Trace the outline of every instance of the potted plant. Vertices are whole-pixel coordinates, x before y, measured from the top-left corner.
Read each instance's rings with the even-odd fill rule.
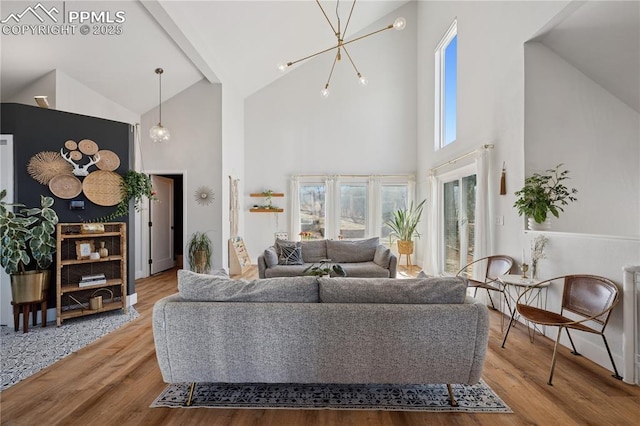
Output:
[[[205,232],[195,232],[191,237],[188,244],[189,265],[191,270],[198,273],[208,273],[211,268],[212,242]]]
[[[333,272],[336,276],[346,277],[347,275],[341,265],[337,264],[332,265],[331,259],[322,259],[316,267],[315,263],[308,267],[303,271],[306,274],[314,276],[329,276]]]
[[[559,218],[559,212],[563,210],[563,206],[578,199],[574,196],[578,191],[574,188],[569,189],[562,182],[569,178],[567,169],[562,170],[563,163],[559,163],[554,169],[547,169],[544,174],[535,173],[531,176],[525,179],[523,188],[516,192],[517,199],[514,205],[517,209],[520,216],[524,216],[528,217],[529,229],[541,227],[535,224],[543,224],[547,221],[549,212]],[[541,228],[548,228],[548,221],[546,225]]]
[[[426,199],[415,206],[413,200],[407,210],[407,208],[394,211],[392,218],[385,223],[391,230],[390,237],[395,237],[398,241],[398,253],[409,255],[413,253],[413,239],[421,237],[416,227],[420,221]]]
[[[155,200],[155,192],[152,187],[151,178],[147,174],[139,172],[133,170],[129,170],[123,175],[121,183],[121,190],[123,195],[114,212],[101,218],[95,220],[95,222],[109,222],[119,217],[126,216],[129,211],[129,200],[134,199],[134,209],[139,212],[142,208],[142,201],[144,197],[150,200]]]
[[[55,226],[58,222],[58,216],[51,207],[54,203],[53,198],[41,196],[41,208],[28,208],[22,204],[8,204],[3,201],[7,194],[7,190],[1,190],[0,197],[0,264],[11,277],[12,297],[14,303],[24,303],[42,300],[47,289],[49,281],[49,273],[48,269],[52,262],[56,247]],[[16,211],[10,211],[9,205],[20,209]]]

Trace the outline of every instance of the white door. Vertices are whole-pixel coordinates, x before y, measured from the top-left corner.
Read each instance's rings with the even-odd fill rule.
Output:
[[[155,191],[157,200],[150,203],[150,215],[151,219],[150,228],[150,273],[153,274],[175,267],[174,254],[174,244],[173,223],[174,213],[173,209],[174,203],[174,183],[173,179],[166,178],[159,176],[151,175],[152,184]]]
[[[7,189],[7,195],[4,201],[9,203],[13,202],[13,187],[14,183],[13,170],[13,135],[0,135],[0,189]],[[0,268],[0,324],[5,325],[13,324],[13,312],[11,303],[12,297],[11,293],[10,278],[4,271],[4,269]]]

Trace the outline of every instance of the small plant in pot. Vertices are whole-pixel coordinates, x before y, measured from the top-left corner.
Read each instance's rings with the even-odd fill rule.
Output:
[[[212,242],[205,232],[195,232],[191,237],[188,244],[189,266],[192,271],[199,273],[208,273],[211,268]]]
[[[303,273],[314,276],[329,276],[333,274],[337,276],[346,277],[347,275],[341,265],[337,264],[332,264],[331,259],[323,259],[319,261],[319,265],[313,264],[305,269]]]
[[[390,237],[395,237],[398,241],[398,253],[409,255],[413,253],[413,239],[420,237],[417,227],[420,221],[426,199],[415,205],[413,200],[407,210],[407,208],[394,211],[392,218],[385,223],[391,230]]]
[[[58,222],[58,216],[51,207],[54,203],[53,198],[41,196],[41,208],[28,208],[22,204],[9,204],[3,201],[7,194],[7,190],[1,190],[0,195],[0,264],[11,277],[13,303],[24,303],[41,300],[48,287],[50,273],[48,269],[53,261],[53,255],[56,249],[55,226]],[[11,205],[18,210],[12,212]]]
[[[550,212],[555,218],[559,217],[559,212],[564,211],[563,207],[578,199],[574,196],[578,191],[574,188],[569,189],[563,182],[567,179],[569,179],[568,170],[562,170],[563,163],[559,163],[555,168],[546,170],[544,174],[535,173],[531,176],[526,178],[524,184],[523,188],[516,192],[517,199],[513,206],[517,209],[520,216],[527,216],[529,224],[529,229],[540,228],[548,228],[548,226],[540,226],[547,221]]]

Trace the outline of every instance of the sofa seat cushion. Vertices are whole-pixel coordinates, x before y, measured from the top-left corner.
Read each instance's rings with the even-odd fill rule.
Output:
[[[287,277],[291,277],[302,276],[306,275],[304,271],[307,268],[313,265],[313,263],[306,263],[299,265],[276,265],[265,270],[265,278]]]
[[[187,270],[178,270],[178,286],[179,294],[183,300],[192,301],[233,302],[278,302],[301,303],[318,303],[318,284],[315,277],[307,276],[301,276],[289,278],[258,279],[253,281],[239,280],[234,280],[227,277],[195,273]]]
[[[327,240],[327,257],[335,263],[352,263],[373,261],[376,250],[379,243],[379,238],[377,237],[361,240]]]
[[[442,277],[423,279],[410,279],[354,278],[318,278],[319,285],[320,303],[375,303],[398,304],[463,304],[466,298],[467,282],[465,278],[457,277]]]
[[[306,240],[301,242],[301,246],[302,256],[304,263],[318,263],[322,260],[327,258],[326,240]]]
[[[348,277],[370,277],[389,278],[389,269],[380,266],[372,261],[367,262],[355,263],[342,263],[340,264],[345,271]]]

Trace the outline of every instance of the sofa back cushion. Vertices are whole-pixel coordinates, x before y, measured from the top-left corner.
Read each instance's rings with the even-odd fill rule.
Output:
[[[326,240],[307,240],[301,242],[301,246],[302,256],[304,263],[319,263],[322,259],[327,259],[327,255]]]
[[[235,280],[222,276],[200,274],[185,270],[178,270],[178,288],[180,296],[185,300],[190,301],[235,302],[278,302],[301,303],[318,303],[318,284],[316,278],[310,276],[283,278],[260,279],[252,281]]]
[[[467,280],[461,277],[441,277],[422,279],[363,278],[319,278],[319,287],[320,303],[376,303],[399,304],[463,304],[466,298]]]
[[[361,240],[327,240],[327,257],[335,263],[349,263],[373,261],[377,246],[379,245],[379,238],[377,237]]]
[[[388,269],[391,258],[391,249],[387,248],[382,245],[378,245],[375,252],[373,260],[377,265],[383,268]]]

